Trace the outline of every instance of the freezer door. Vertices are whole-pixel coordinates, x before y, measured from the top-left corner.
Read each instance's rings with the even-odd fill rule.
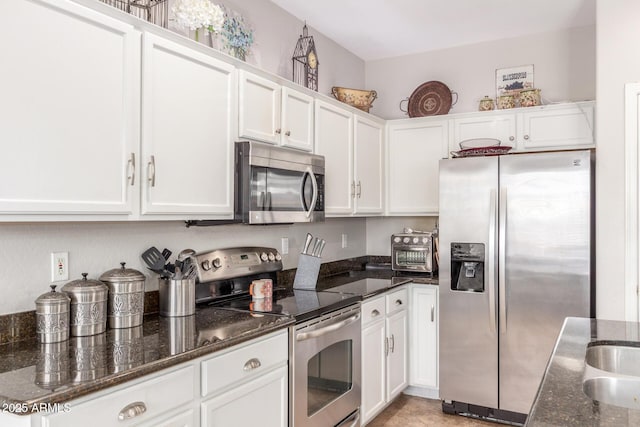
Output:
[[[500,367],[500,408],[521,413],[528,413],[563,321],[567,316],[590,317],[591,209],[591,159],[589,151],[568,151],[563,152],[505,156],[500,158],[500,198],[499,221],[500,243],[499,261]]]
[[[498,167],[498,157],[440,160],[439,207],[440,265],[439,269],[440,321],[440,396],[443,400],[463,402],[495,408],[498,404],[498,357],[495,266],[496,250]],[[452,279],[452,270],[457,273]]]

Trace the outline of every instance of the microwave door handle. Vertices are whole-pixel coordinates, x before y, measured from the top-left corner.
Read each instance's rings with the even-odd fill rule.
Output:
[[[312,200],[309,206],[309,210],[306,213],[306,217],[309,218],[314,210],[317,202],[318,194],[318,186],[317,181],[313,172],[310,167],[307,167],[306,172],[310,176],[312,185],[312,191],[313,189],[312,196]]]
[[[266,210],[271,211],[271,206],[272,202],[271,197],[271,192],[267,192],[266,195]]]
[[[264,206],[266,201],[265,192],[263,191],[259,193],[259,194],[257,202],[257,206],[260,210],[264,210]]]

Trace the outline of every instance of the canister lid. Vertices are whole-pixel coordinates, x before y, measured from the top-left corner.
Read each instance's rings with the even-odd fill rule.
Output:
[[[53,284],[50,285],[51,291],[43,294],[38,297],[35,301],[37,306],[44,305],[58,305],[56,304],[64,305],[68,305],[70,302],[70,298],[63,292],[56,292],[55,288],[58,286]]]
[[[88,279],[87,278],[88,273],[82,273],[83,278],[81,279],[74,280],[64,285],[62,289],[63,292],[76,293],[107,293],[108,289],[106,285],[100,281],[96,280]]]
[[[112,269],[104,273],[100,276],[99,280],[103,282],[131,282],[144,281],[145,279],[144,274],[137,270],[125,267],[126,262],[121,262],[121,268]]]

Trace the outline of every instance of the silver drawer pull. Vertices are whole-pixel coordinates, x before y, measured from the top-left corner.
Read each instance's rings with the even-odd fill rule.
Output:
[[[118,421],[125,421],[136,417],[146,412],[147,409],[145,403],[138,401],[139,402],[134,402],[128,405],[121,410],[118,415]]]
[[[371,317],[376,317],[380,315],[380,313],[377,309],[373,309],[371,313]]]
[[[402,300],[398,299],[395,301],[396,306],[397,305],[398,306],[403,304]]]
[[[435,308],[433,304],[431,307],[431,322],[434,322],[435,318]]]
[[[250,371],[258,368],[261,366],[261,362],[256,358],[252,358],[245,363],[243,370],[246,371]]]

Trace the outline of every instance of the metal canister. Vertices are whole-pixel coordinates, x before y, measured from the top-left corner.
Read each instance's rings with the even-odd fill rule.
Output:
[[[125,262],[121,262],[121,268],[112,269],[102,274],[99,279],[107,285],[109,291],[108,298],[107,313],[108,323],[110,328],[127,328],[139,326],[143,323],[144,302],[145,276],[140,271],[125,267]]]
[[[189,316],[195,314],[195,279],[179,279],[159,278],[159,314],[166,317],[183,316]]]
[[[108,289],[106,285],[100,281],[87,279],[87,273],[82,273],[82,279],[72,281],[64,285],[62,289],[71,299],[70,306],[70,332],[72,336],[87,336],[103,333],[106,329],[106,322],[107,300]]]
[[[36,331],[38,338],[41,343],[51,343],[63,341],[69,339],[70,303],[70,298],[63,292],[55,292],[56,285],[50,285],[51,291],[40,296],[35,300],[36,308]]]

